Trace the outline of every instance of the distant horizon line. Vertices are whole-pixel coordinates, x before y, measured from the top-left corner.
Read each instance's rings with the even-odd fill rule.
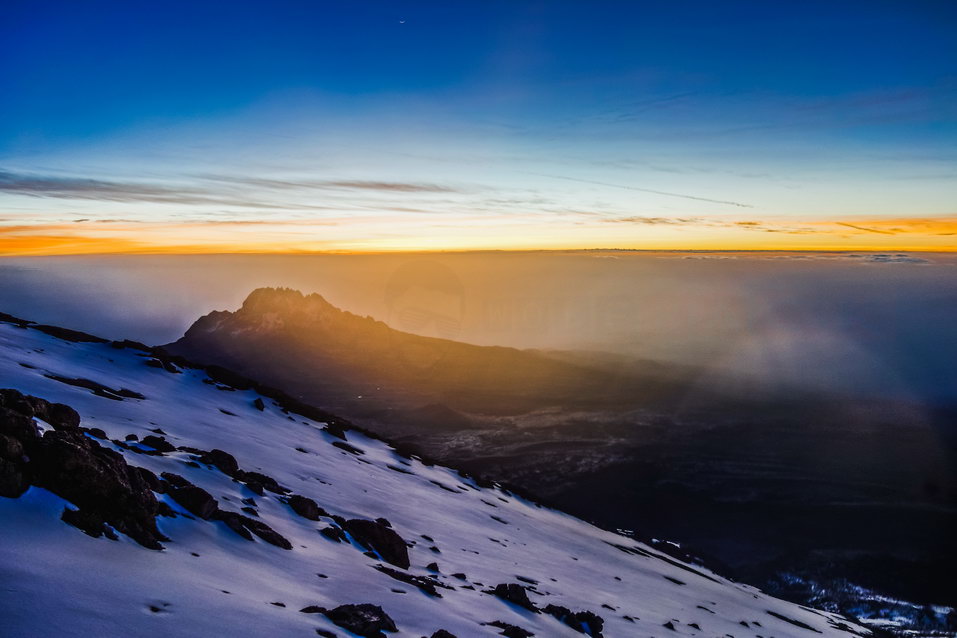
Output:
[[[888,248],[866,247],[832,248],[635,248],[609,247],[585,248],[512,248],[434,249],[334,250],[237,250],[215,251],[139,250],[90,252],[10,253],[0,255],[0,259],[67,257],[169,256],[331,256],[366,255],[511,253],[596,253],[605,252],[628,253],[717,254],[779,253],[784,254],[847,254],[851,253],[888,254],[913,253],[950,255],[957,254],[957,246],[950,248],[916,248],[902,247]]]

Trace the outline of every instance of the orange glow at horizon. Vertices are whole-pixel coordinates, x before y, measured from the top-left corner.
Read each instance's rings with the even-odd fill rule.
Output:
[[[652,218],[549,226],[526,219],[509,224],[489,224],[476,219],[438,226],[417,223],[404,226],[389,219],[370,219],[353,223],[346,220],[318,223],[288,221],[156,223],[116,224],[79,223],[0,226],[0,256],[38,256],[98,254],[301,253],[330,252],[354,253],[490,250],[532,250],[619,249],[727,251],[771,250],[792,251],[914,251],[957,252],[957,217],[940,218],[846,218],[838,220],[766,221],[701,219],[681,225]]]

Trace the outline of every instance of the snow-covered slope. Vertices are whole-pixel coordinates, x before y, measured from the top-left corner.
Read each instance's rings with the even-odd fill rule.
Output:
[[[525,635],[511,625],[541,637],[583,635],[560,620],[558,607],[600,615],[605,637],[691,636],[776,637],[869,633],[845,619],[773,599],[754,589],[671,559],[651,548],[495,488],[484,488],[454,471],[402,456],[387,444],[350,430],[344,440],[318,422],[285,411],[273,400],[213,383],[201,369],[168,370],[148,363],[152,358],[140,350],[60,339],[37,330],[0,322],[0,386],[76,408],[86,428],[99,428],[109,437],[95,443],[117,451],[129,465],[181,476],[216,499],[218,507],[262,522],[290,542],[291,549],[243,537],[221,520],[190,515],[172,495],[173,485],[166,480],[155,497],[178,515],[156,517],[163,550],[149,550],[121,533],[116,541],[91,537],[60,519],[64,509],[75,509],[68,501],[35,485],[17,498],[0,498],[0,635],[7,638],[49,636],[353,636],[322,613],[300,612],[310,606],[331,610],[347,604],[377,604],[394,622],[398,636],[432,636],[441,628],[457,637]],[[409,569],[387,541],[364,541],[351,519],[385,519],[408,545]],[[233,456],[242,470],[227,472],[196,460],[214,447]],[[288,502],[292,494],[314,500],[326,514],[315,521],[297,514]],[[290,492],[259,492],[251,471],[267,475]],[[160,455],[141,443],[148,435],[159,436],[178,448]],[[130,396],[68,384],[69,379],[91,380]],[[499,593],[521,603],[526,592],[532,610],[488,592],[502,583]],[[593,618],[578,628],[599,635]]]

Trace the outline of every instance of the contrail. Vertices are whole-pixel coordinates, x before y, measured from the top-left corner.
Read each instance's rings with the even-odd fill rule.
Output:
[[[733,201],[713,199],[691,195],[670,192],[638,187],[592,180],[549,174],[529,172],[524,173],[549,178],[603,186],[649,193],[666,196],[739,207],[744,208],[753,208],[753,205]]]
[[[836,222],[837,225],[839,225],[859,230],[872,233],[893,235],[897,234],[894,232],[881,230],[860,226],[848,223]]]

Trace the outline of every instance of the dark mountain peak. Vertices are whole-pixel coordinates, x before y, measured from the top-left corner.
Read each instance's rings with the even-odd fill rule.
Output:
[[[332,312],[343,312],[317,293],[305,295],[300,291],[290,288],[281,288],[263,287],[255,290],[250,293],[244,302],[240,312],[244,314],[262,314],[267,313],[290,314],[304,314],[316,316]]]

